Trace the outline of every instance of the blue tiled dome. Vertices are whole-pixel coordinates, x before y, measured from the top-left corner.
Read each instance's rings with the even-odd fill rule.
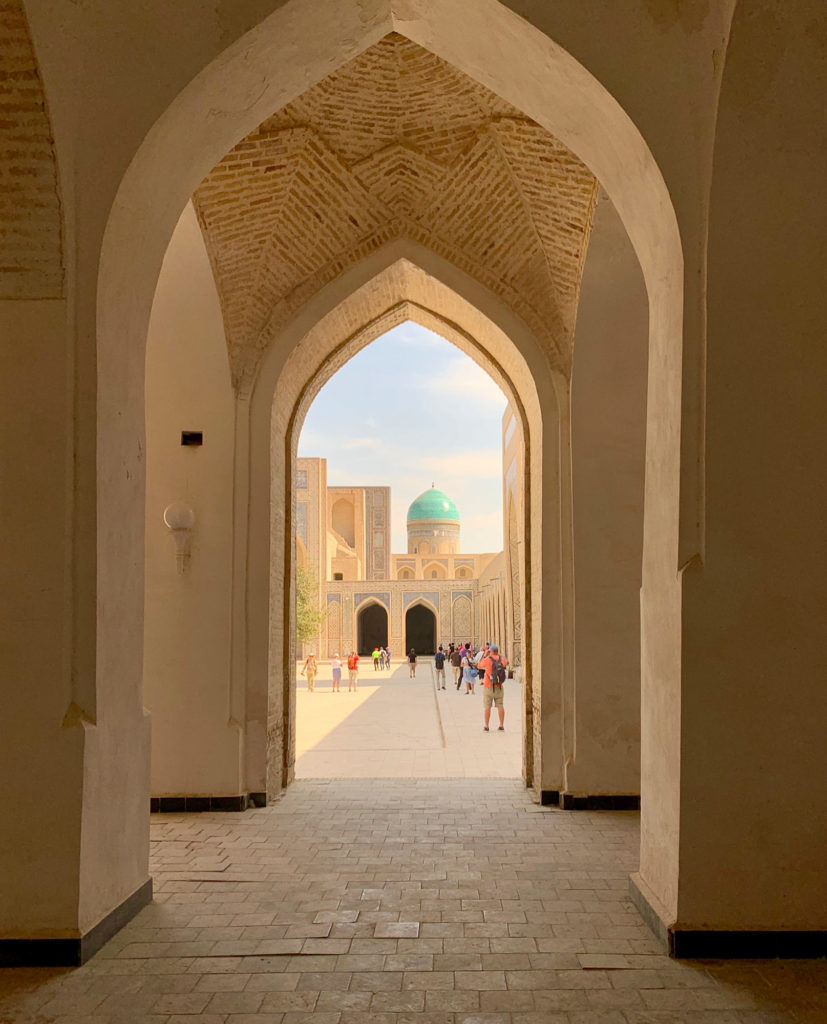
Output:
[[[420,521],[439,520],[449,520],[459,523],[460,519],[458,511],[453,501],[441,491],[433,487],[416,498],[409,508],[407,516],[407,523],[409,524]]]

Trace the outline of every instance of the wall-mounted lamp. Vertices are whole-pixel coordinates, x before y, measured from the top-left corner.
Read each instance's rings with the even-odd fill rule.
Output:
[[[176,560],[178,574],[183,574],[190,554],[189,549],[192,529],[195,522],[195,513],[189,506],[182,502],[172,502],[165,510],[163,514],[164,523],[172,533],[176,547]]]

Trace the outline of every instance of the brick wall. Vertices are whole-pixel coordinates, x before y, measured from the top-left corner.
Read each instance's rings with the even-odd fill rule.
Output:
[[[63,296],[63,281],[60,206],[54,145],[42,86],[21,0],[0,0],[0,298],[47,298]]]

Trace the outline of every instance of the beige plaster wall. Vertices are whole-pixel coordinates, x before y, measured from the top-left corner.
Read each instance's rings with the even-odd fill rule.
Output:
[[[144,701],[152,716],[152,794],[230,795],[244,792],[241,764],[243,737],[230,707],[233,510],[234,407],[221,312],[203,239],[191,204],[186,205],[164,260],[151,316],[147,348],[146,404],[147,412],[146,567],[144,679]],[[182,501],[196,512],[189,557],[183,573],[177,571],[174,540],[163,521],[164,508],[173,501]],[[179,435],[182,430],[203,430],[203,447],[182,447]]]
[[[572,450],[575,606],[575,757],[567,767],[566,790],[576,794],[637,794],[640,790],[640,596],[642,552],[648,338],[648,302],[641,270],[625,229],[606,194],[598,202],[582,282],[575,337],[572,388]]]
[[[684,573],[681,829],[681,870],[678,920],[689,927],[814,929],[827,927],[827,772],[825,766],[827,639],[824,618],[827,486],[825,258],[827,215],[822,189],[827,156],[823,103],[827,90],[827,18],[823,3],[802,1],[781,5],[760,0],[737,8],[726,63],[716,141],[709,242],[709,369],[706,397],[706,529],[703,557]]]
[[[64,724],[74,698],[70,669],[71,629],[71,581],[67,524],[71,511],[70,453],[65,441],[69,409],[69,358],[66,343],[66,303],[60,300],[0,301],[0,396],[4,423],[16,428],[0,430],[0,525],[4,539],[0,570],[0,654],[2,658],[3,740],[0,744],[3,825],[0,832],[0,935],[64,934],[77,925],[82,789],[86,733],[79,710]]]

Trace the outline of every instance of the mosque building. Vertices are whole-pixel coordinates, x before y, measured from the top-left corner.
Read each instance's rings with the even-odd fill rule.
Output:
[[[420,654],[432,654],[440,643],[497,640],[511,660],[519,661],[519,589],[516,550],[480,553],[462,552],[460,512],[451,497],[433,484],[411,503],[406,515],[407,549],[405,553],[391,553],[391,489],[385,486],[327,486],[327,459],[298,458],[295,483],[297,564],[310,568],[319,582],[319,604],[327,612],[318,639],[307,643],[299,654],[314,650],[323,658],[354,649],[365,655],[377,645],[388,646],[396,657],[413,648]],[[516,529],[515,503],[519,501],[516,471],[519,462],[512,411],[507,409],[503,421],[503,464],[509,468],[503,477],[504,521]]]

